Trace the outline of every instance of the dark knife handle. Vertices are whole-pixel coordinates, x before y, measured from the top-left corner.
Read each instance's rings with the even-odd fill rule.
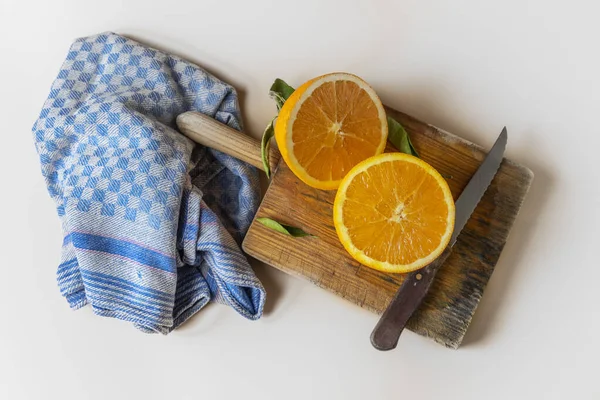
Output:
[[[408,274],[378,322],[371,335],[371,343],[376,349],[384,351],[394,349],[404,328],[410,318],[422,302],[430,288],[437,272],[448,257],[452,251],[450,246],[444,250],[440,256],[427,266],[421,269]]]

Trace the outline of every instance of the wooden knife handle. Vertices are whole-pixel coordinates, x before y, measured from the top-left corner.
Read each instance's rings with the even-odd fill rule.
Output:
[[[451,253],[451,248],[449,245],[440,256],[427,266],[421,269],[408,274],[405,279],[381,317],[371,335],[371,343],[376,349],[384,351],[394,349],[398,342],[399,338],[409,319],[420,305],[429,290],[437,272],[442,265]]]
[[[190,111],[178,115],[176,122],[179,129],[183,134],[195,142],[220,151],[252,165],[264,171],[264,169],[261,157],[261,147],[259,141],[245,134],[217,121],[209,116],[198,112]],[[269,160],[271,171],[274,171],[280,156],[275,146],[270,146]]]

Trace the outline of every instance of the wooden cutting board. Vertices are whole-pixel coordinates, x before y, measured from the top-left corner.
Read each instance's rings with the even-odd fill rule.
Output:
[[[243,242],[243,248],[247,254],[292,275],[301,277],[362,307],[379,314],[383,312],[402,282],[403,275],[379,272],[361,265],[350,257],[339,242],[333,225],[332,208],[335,192],[318,190],[308,186],[295,177],[285,164],[281,162],[265,195],[256,217],[268,217],[289,225],[297,226],[318,237],[294,238],[271,230],[254,220]],[[437,275],[430,292],[422,305],[409,322],[408,329],[452,348],[458,348],[464,336],[508,237],[509,233],[533,179],[533,173],[525,167],[505,158],[496,176],[460,235],[451,255]],[[421,157],[445,176],[456,200],[470,178],[484,158],[486,151],[477,145],[391,109],[387,109],[389,115],[398,120],[405,127]]]

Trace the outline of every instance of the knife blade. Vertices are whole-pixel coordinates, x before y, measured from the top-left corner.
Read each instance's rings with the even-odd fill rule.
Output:
[[[421,269],[408,274],[371,334],[371,343],[376,349],[384,351],[395,348],[402,332],[411,316],[420,305],[430,288],[436,274],[450,254],[459,235],[499,169],[507,143],[507,131],[505,126],[498,138],[480,166],[465,187],[455,204],[455,225],[449,244],[439,257],[427,266]]]

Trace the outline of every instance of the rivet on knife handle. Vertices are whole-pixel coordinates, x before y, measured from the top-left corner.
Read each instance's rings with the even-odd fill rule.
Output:
[[[451,253],[451,248],[449,245],[437,259],[427,266],[408,275],[381,317],[371,335],[371,343],[376,349],[384,351],[394,349],[398,342],[400,336],[408,321],[415,311],[419,306],[428,292],[436,274],[439,269]]]

